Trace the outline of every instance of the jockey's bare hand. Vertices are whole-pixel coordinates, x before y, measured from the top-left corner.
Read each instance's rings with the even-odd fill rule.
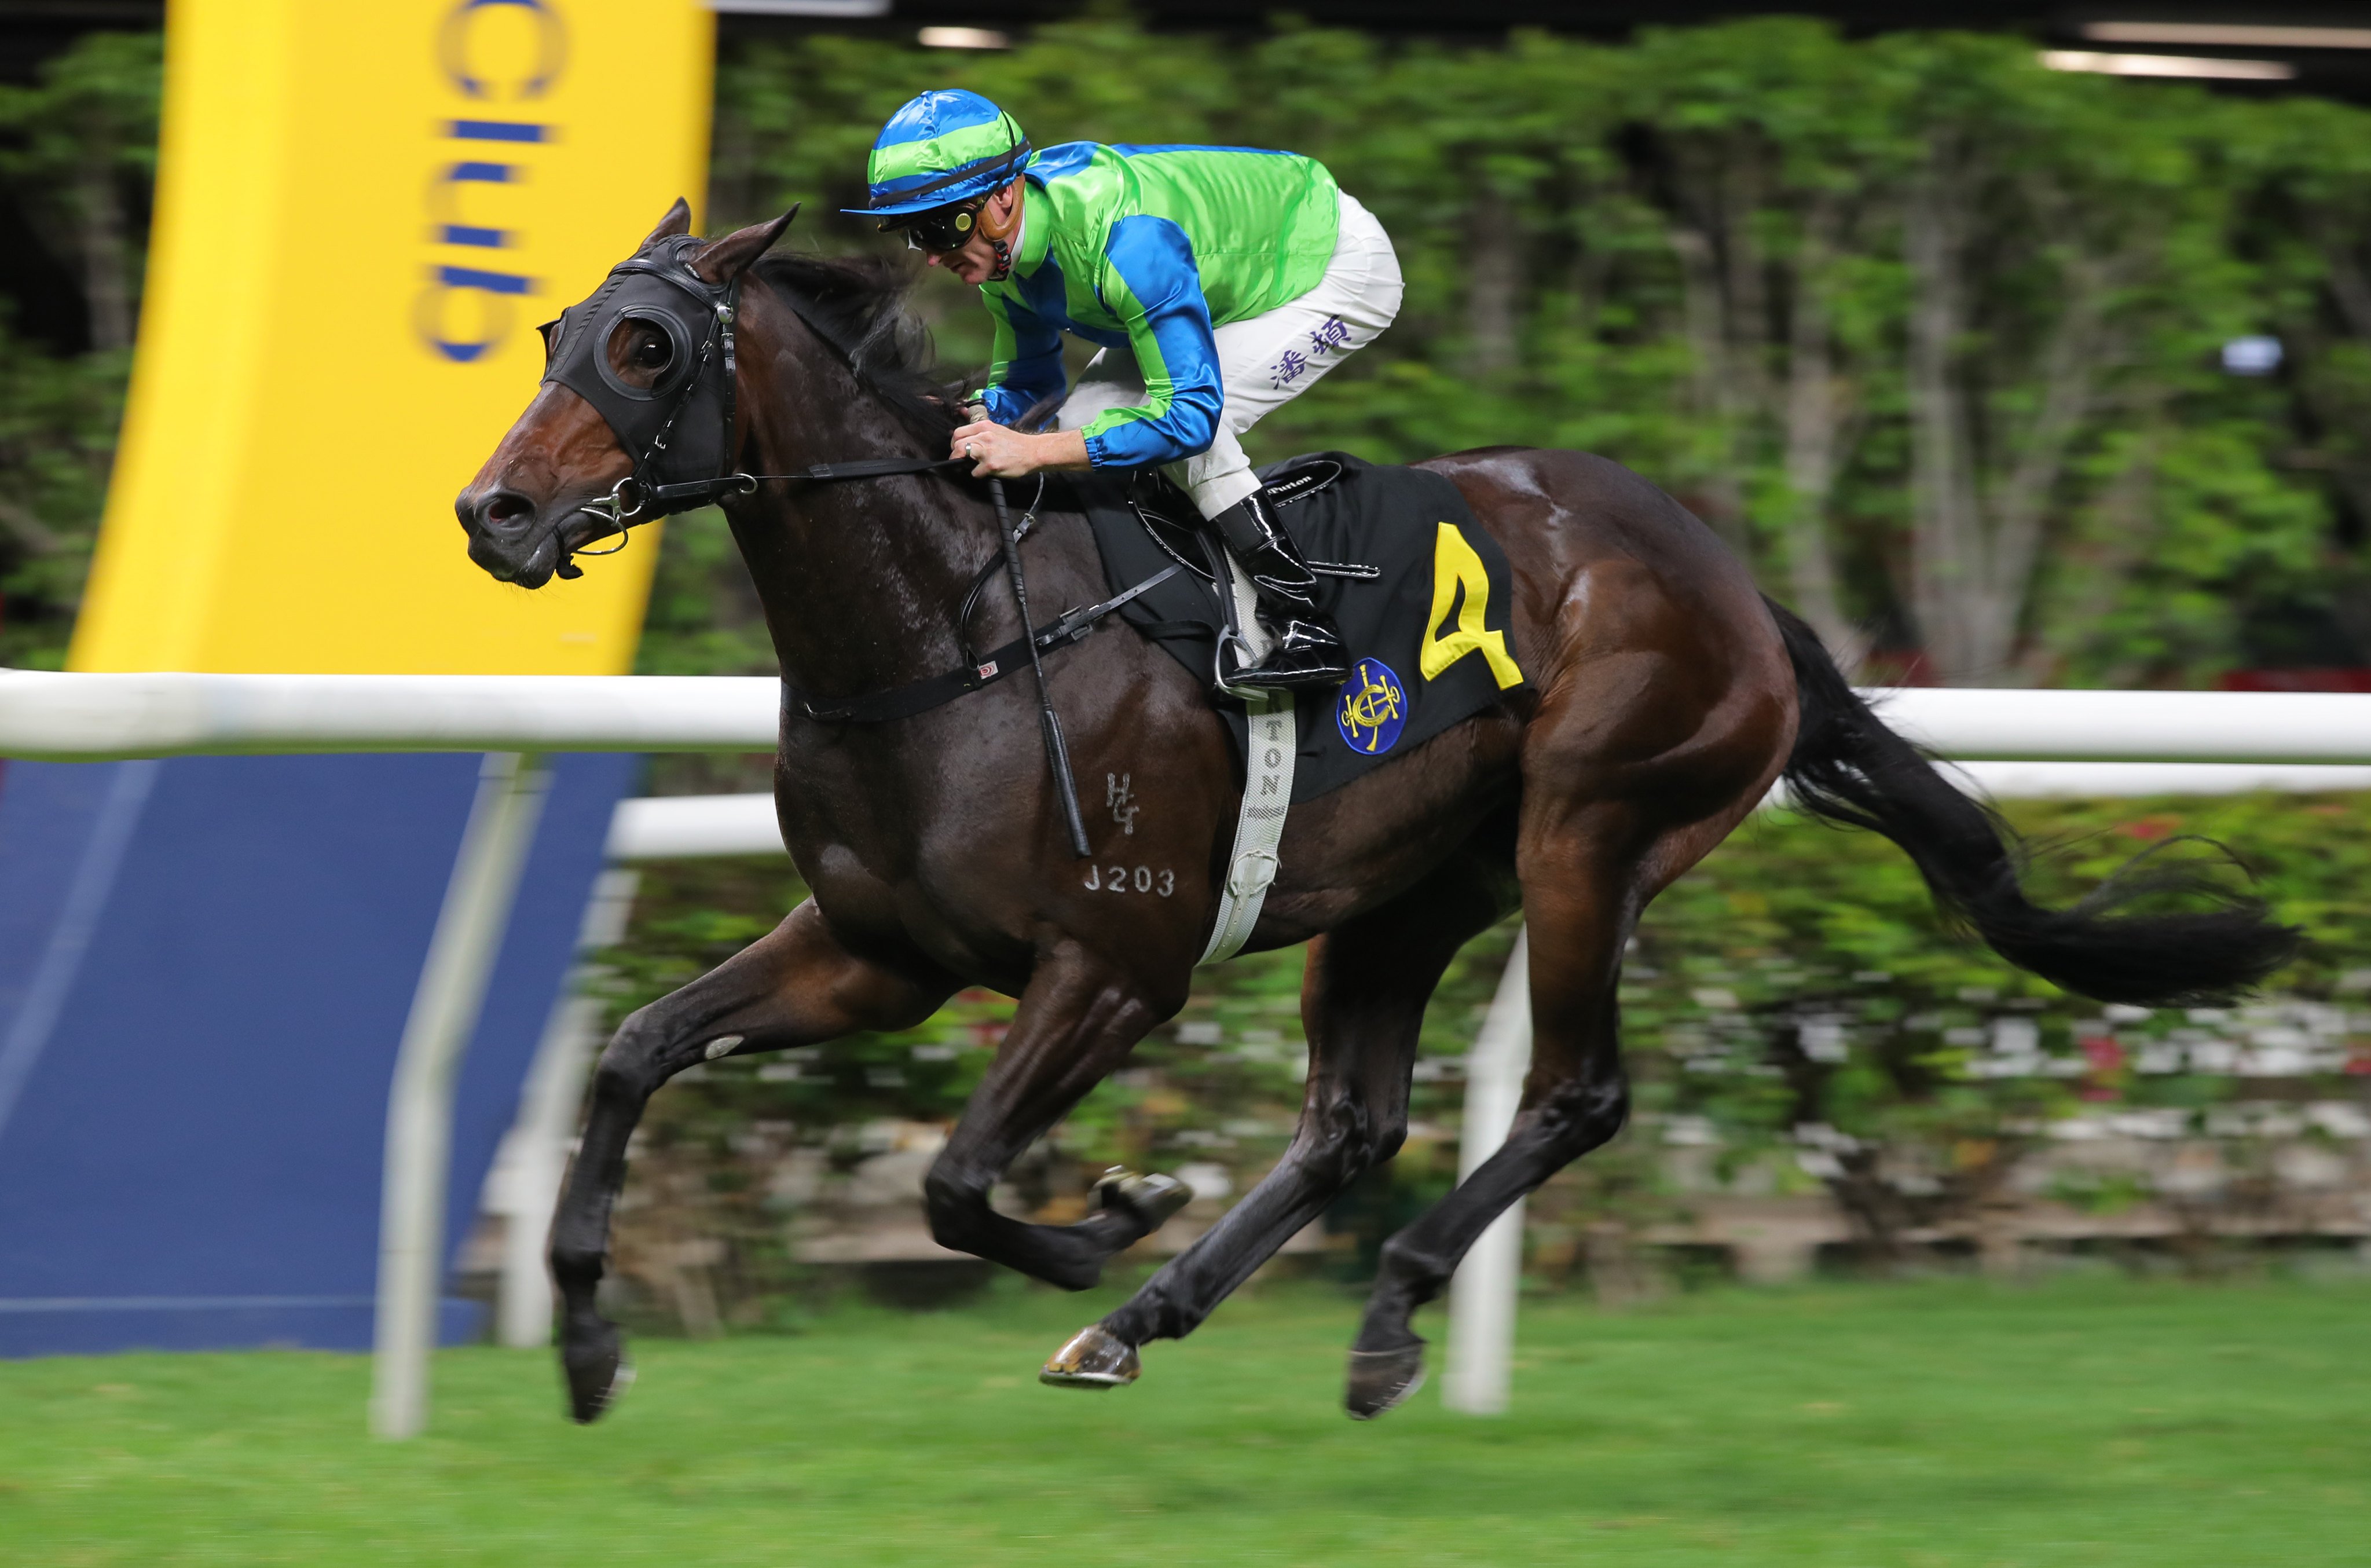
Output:
[[[953,432],[949,458],[970,459],[974,464],[972,477],[1020,478],[1043,470],[1084,468],[1090,467],[1083,436],[1075,430],[1024,434],[983,419],[969,423]]]

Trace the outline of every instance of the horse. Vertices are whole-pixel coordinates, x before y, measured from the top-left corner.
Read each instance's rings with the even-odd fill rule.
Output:
[[[812,894],[772,931],[711,972],[626,1018],[598,1058],[580,1148],[557,1206],[549,1262],[560,1291],[558,1342],[572,1412],[591,1423],[631,1375],[619,1333],[595,1307],[629,1139],[648,1098],[675,1074],[724,1055],[796,1047],[919,1024],[961,987],[986,986],[1017,998],[1016,1016],[923,1186],[931,1233],[941,1243],[1073,1291],[1173,1213],[1179,1184],[1130,1176],[1098,1189],[1099,1206],[1075,1224],[1029,1224],[998,1212],[989,1194],[1005,1167],[1174,1014],[1212,928],[1243,787],[1226,726],[1203,682],[1133,628],[1114,620],[1043,661],[1047,687],[1086,776],[1128,773],[1136,782],[1132,831],[1092,813],[1097,860],[1150,868],[1151,877],[1098,878],[1076,856],[1041,748],[1035,682],[1022,675],[893,722],[850,724],[830,703],[902,686],[970,663],[972,649],[1020,635],[1022,615],[990,594],[976,610],[966,601],[1001,543],[1000,497],[944,460],[957,400],[934,377],[901,302],[910,273],[882,259],[769,254],[796,210],[704,243],[679,202],[612,278],[678,268],[676,284],[714,302],[729,330],[719,359],[711,331],[658,445],[681,440],[685,410],[721,424],[722,477],[668,493],[719,497],[764,608],[785,690],[773,796],[784,843]],[[2227,996],[2258,982],[2291,953],[2295,935],[2197,867],[2113,881],[2071,910],[2029,900],[2010,832],[1862,702],[1804,621],[1758,593],[1749,570],[1671,495],[1610,459],[1571,451],[1496,447],[1430,459],[1499,544],[1511,569],[1511,642],[1530,684],[1355,782],[1293,807],[1248,951],[1307,944],[1302,1013],[1310,1051],[1298,1131],[1277,1166],[1192,1246],[1047,1364],[1047,1381],[1111,1388],[1141,1371],[1139,1346],[1187,1333],[1404,1136],[1419,1026],[1428,995],[1469,938],[1519,910],[1529,930],[1533,1063],[1503,1147],[1383,1246],[1352,1349],[1344,1403],[1371,1419],[1405,1399],[1422,1379],[1415,1315],[1511,1202],[1623,1126],[1628,1106],[1615,996],[1626,944],[1649,900],[1725,839],[1783,777],[1798,809],[1876,831],[1907,851],[1940,904],[2010,962],[2107,1001],[2149,1004]],[[456,503],[471,559],[495,578],[536,590],[665,497],[647,471],[656,415],[611,416],[560,377],[548,379]],[[693,352],[653,310],[620,313],[604,339],[572,351],[656,406]],[[1041,603],[1087,605],[1108,591],[1083,516],[1049,505],[1026,539],[1027,573]],[[2171,889],[2206,901],[2132,907]],[[617,426],[644,417],[630,454]]]

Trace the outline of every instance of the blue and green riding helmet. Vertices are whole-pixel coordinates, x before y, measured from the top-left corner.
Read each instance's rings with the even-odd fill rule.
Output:
[[[1017,122],[983,96],[963,89],[933,89],[912,98],[888,119],[871,151],[868,168],[870,204],[850,213],[875,216],[882,230],[905,228],[912,245],[937,250],[955,250],[972,235],[979,203],[1019,175],[1034,151]]]

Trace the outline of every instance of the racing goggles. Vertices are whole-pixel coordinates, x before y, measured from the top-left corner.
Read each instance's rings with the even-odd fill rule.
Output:
[[[977,231],[977,215],[986,199],[981,198],[919,212],[900,223],[884,222],[881,228],[901,227],[909,250],[942,255],[959,250]]]

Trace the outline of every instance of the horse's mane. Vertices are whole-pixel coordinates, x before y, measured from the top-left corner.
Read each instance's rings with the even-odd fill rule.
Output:
[[[785,295],[812,327],[848,356],[861,382],[919,433],[943,433],[955,424],[960,402],[938,371],[929,333],[905,305],[913,270],[896,259],[879,256],[824,256],[783,251],[760,258],[750,270],[761,281]]]

